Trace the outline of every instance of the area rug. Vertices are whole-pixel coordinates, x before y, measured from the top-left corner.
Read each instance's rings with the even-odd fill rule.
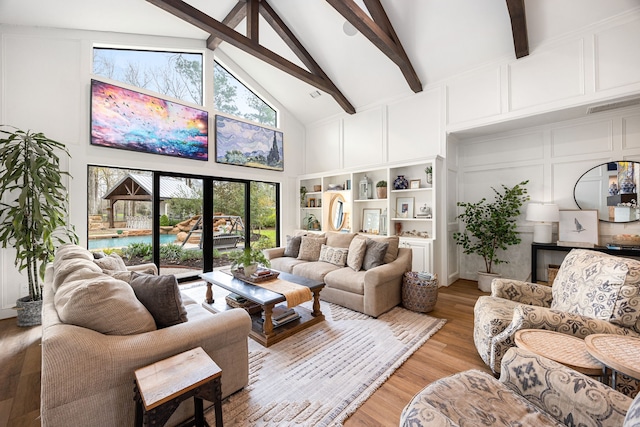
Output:
[[[444,325],[446,321],[397,307],[376,319],[333,304],[322,302],[321,308],[326,320],[267,348],[249,339],[249,385],[229,398],[223,403],[224,426],[339,426],[387,380],[391,374],[437,331]],[[212,408],[205,414],[210,425],[216,424]]]

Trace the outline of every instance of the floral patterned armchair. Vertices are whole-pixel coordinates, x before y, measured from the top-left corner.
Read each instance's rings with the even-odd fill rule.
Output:
[[[518,348],[511,348],[502,359],[501,377],[499,381],[487,373],[476,370],[465,371],[433,382],[413,397],[401,414],[400,427],[424,426],[437,427],[472,426],[488,425],[495,426],[588,426],[634,427],[640,425],[640,396],[634,400],[593,379],[548,359]]]
[[[499,373],[502,358],[509,348],[515,346],[514,338],[516,331],[523,329],[547,329],[583,338],[590,334],[603,333],[640,336],[640,261],[614,256],[599,252],[575,248],[564,259],[552,287],[508,279],[495,279],[492,284],[492,295],[478,298],[474,311],[474,342],[481,357],[494,373]],[[622,375],[617,389],[630,396],[634,396],[638,389],[638,382]]]

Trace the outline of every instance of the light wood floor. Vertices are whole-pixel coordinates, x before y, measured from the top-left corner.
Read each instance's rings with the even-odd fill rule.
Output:
[[[401,412],[412,396],[432,381],[460,371],[474,368],[490,372],[477,354],[473,341],[473,307],[479,295],[485,295],[478,290],[476,282],[460,280],[449,287],[440,288],[436,309],[428,314],[435,317],[447,319],[446,325],[432,337],[398,369],[382,387],[345,422],[345,427],[364,426],[397,426]],[[18,328],[14,319],[0,320],[0,427],[40,426],[39,413],[41,355],[40,349],[41,327]]]

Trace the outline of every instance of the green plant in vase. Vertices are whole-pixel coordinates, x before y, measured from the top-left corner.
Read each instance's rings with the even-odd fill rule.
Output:
[[[483,198],[476,203],[464,202],[458,202],[457,205],[465,210],[458,217],[465,225],[465,231],[452,234],[455,242],[462,247],[465,254],[476,254],[483,258],[485,265],[485,274],[495,276],[492,266],[509,262],[500,258],[499,250],[507,250],[509,246],[518,244],[521,240],[517,231],[516,219],[520,214],[520,209],[525,202],[529,200],[525,186],[529,181],[525,180],[510,188],[502,185],[502,192],[492,188],[495,194],[495,199],[492,203]],[[484,282],[478,287],[485,292],[490,291],[490,278],[488,285]]]
[[[232,261],[231,268],[233,270],[237,270],[242,266],[245,276],[249,276],[256,272],[259,266],[262,265],[266,267],[270,267],[270,262],[261,250],[252,248],[246,248],[239,251],[234,251],[228,254],[228,258]]]
[[[56,246],[68,242],[77,243],[77,237],[72,227],[68,226],[66,220],[68,209],[68,193],[62,181],[64,175],[69,176],[69,172],[61,171],[59,153],[71,157],[64,144],[50,139],[43,134],[13,128],[13,130],[0,129],[0,169],[4,170],[0,177],[0,200],[7,200],[0,204],[0,240],[3,248],[12,247],[16,250],[15,264],[21,272],[26,270],[28,283],[29,296],[18,299],[18,326],[29,326],[41,323],[42,286],[39,281],[44,275],[46,264],[53,259]]]
[[[387,181],[383,180],[381,180],[376,183],[376,188],[377,198],[380,199],[386,199],[387,197]]]

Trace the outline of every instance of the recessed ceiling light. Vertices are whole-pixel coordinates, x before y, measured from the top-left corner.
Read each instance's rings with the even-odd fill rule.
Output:
[[[309,95],[313,98],[317,98],[321,96],[321,93],[320,92],[316,90],[316,91],[311,92]]]
[[[356,28],[348,21],[345,21],[343,25],[343,32],[348,36],[355,36],[358,32]]]

